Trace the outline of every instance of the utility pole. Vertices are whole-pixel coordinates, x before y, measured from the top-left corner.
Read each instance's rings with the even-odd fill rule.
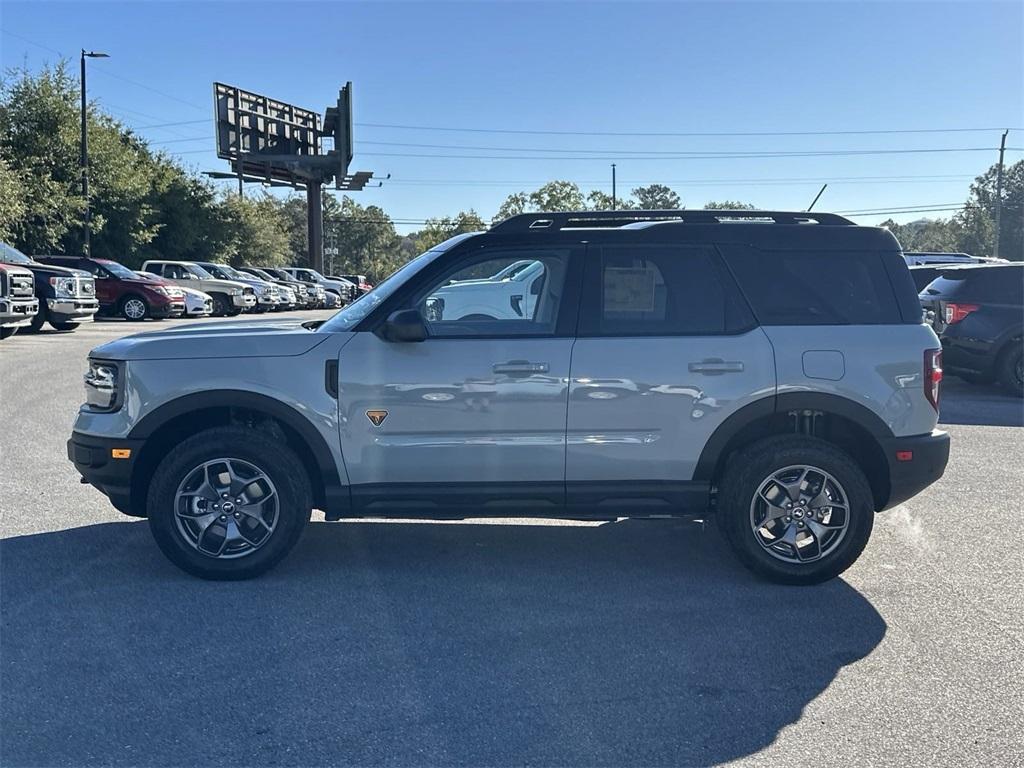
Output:
[[[83,233],[83,256],[90,257],[90,223],[91,219],[89,189],[89,174],[87,119],[86,64],[86,58],[106,58],[109,54],[93,51],[88,53],[83,47],[81,51],[80,62],[81,119],[80,156],[81,190],[84,200]]]
[[[323,275],[324,263],[323,240],[323,216],[322,183],[319,179],[310,179],[307,185],[307,224],[310,267]]]
[[[998,258],[1000,254],[1001,219],[1002,199],[1003,171],[1005,146],[1008,130],[1002,134],[998,162],[995,207],[995,235],[993,256]]]
[[[612,211],[616,210],[616,206],[617,202],[616,197],[616,163],[611,164],[612,174]]]

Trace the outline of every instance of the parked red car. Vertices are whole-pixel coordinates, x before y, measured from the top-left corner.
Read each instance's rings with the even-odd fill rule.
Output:
[[[139,321],[150,318],[180,317],[185,311],[184,293],[178,286],[163,280],[153,281],[141,278],[132,271],[117,262],[104,259],[67,256],[44,256],[35,258],[42,263],[88,271],[95,277],[96,296],[100,304],[100,314],[119,315],[130,321]]]

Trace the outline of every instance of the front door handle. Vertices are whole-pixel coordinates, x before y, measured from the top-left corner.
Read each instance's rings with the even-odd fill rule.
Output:
[[[744,364],[740,361],[726,361],[717,359],[708,359],[697,362],[693,362],[689,363],[688,368],[690,372],[701,373],[707,375],[718,375],[731,372],[742,372],[744,369]]]
[[[495,363],[492,367],[492,371],[496,374],[510,374],[527,375],[537,373],[544,373],[548,372],[549,368],[548,364],[544,362],[532,362],[524,360],[512,360],[502,363]]]

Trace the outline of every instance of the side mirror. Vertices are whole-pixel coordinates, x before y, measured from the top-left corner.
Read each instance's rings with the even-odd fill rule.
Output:
[[[389,316],[382,330],[382,335],[385,340],[393,342],[423,342],[427,337],[427,329],[423,318],[419,310],[414,309],[398,310]]]

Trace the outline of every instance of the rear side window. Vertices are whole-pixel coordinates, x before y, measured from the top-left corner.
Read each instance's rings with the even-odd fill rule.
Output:
[[[764,325],[821,325],[898,324],[903,322],[889,278],[880,253],[841,251],[770,251],[751,248],[729,248],[726,259],[760,323]]]
[[[736,332],[752,325],[752,318],[729,285],[713,249],[667,245],[636,245],[632,246],[602,246],[595,255],[593,248],[588,254],[579,336],[647,336],[710,335]]]

